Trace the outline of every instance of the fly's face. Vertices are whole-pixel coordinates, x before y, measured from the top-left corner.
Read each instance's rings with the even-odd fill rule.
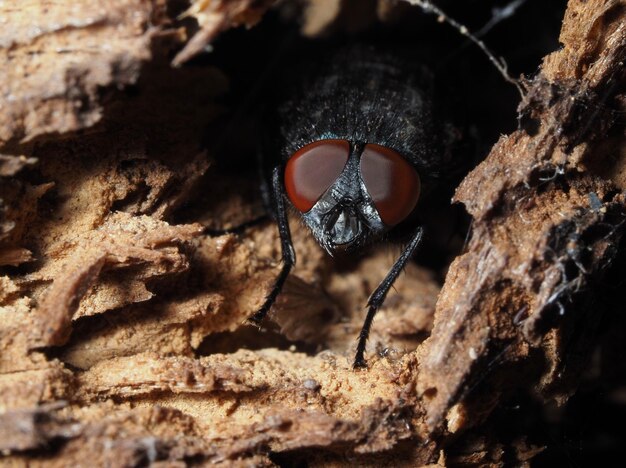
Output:
[[[287,195],[294,207],[298,210],[320,245],[331,254],[337,251],[353,250],[378,237],[407,218],[417,206],[420,190],[420,178],[414,167],[396,151],[381,145],[337,139],[327,139],[311,143],[296,151],[286,163],[284,174],[284,184]]]

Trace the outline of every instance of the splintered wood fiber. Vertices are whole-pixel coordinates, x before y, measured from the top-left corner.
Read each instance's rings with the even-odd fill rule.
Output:
[[[198,58],[231,28],[251,28],[269,16],[295,22],[308,37],[355,31],[424,14],[403,2],[282,2],[235,0],[177,2],[132,0],[57,2],[41,0],[27,3],[0,2],[0,304],[0,464],[4,466],[289,466],[300,463],[315,466],[527,465],[544,447],[522,432],[504,441],[493,416],[512,393],[524,392],[541,405],[556,401],[563,405],[576,390],[594,348],[604,312],[611,310],[605,284],[614,284],[624,258],[626,167],[625,121],[626,4],[616,0],[569,0],[562,25],[559,50],[545,56],[537,73],[523,78],[518,129],[500,137],[487,156],[460,183],[453,198],[471,215],[471,231],[463,252],[448,266],[442,287],[439,270],[411,263],[396,282],[373,327],[367,349],[368,369],[355,372],[351,363],[367,300],[400,251],[384,245],[349,265],[338,264],[319,247],[300,221],[290,219],[298,262],[261,331],[245,322],[262,304],[280,270],[280,244],[275,224],[268,220],[237,234],[207,235],[205,229],[231,226],[263,212],[254,179],[221,172],[206,132],[229,116],[223,99],[231,85],[229,73]]]

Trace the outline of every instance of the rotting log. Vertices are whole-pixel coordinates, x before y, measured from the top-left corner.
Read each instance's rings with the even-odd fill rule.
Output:
[[[205,237],[201,226],[231,213],[252,214],[238,190],[226,190],[212,170],[212,156],[199,149],[204,128],[220,116],[214,99],[227,88],[227,77],[213,67],[174,68],[203,49],[222,30],[259,21],[269,2],[194,2],[186,14],[160,2],[80,2],[69,9],[59,2],[34,2],[19,8],[0,3],[0,16],[7,18],[0,42],[0,350],[0,445],[3,464],[73,466],[89,460],[91,465],[132,466],[148,462],[267,466],[304,456],[313,464],[351,463],[388,464],[502,463],[503,451],[497,438],[472,439],[510,389],[523,385],[545,398],[564,402],[576,389],[604,311],[595,305],[604,280],[620,257],[625,224],[626,156],[624,133],[626,36],[626,4],[613,0],[570,1],[562,26],[562,49],[546,57],[538,74],[525,80],[519,130],[503,137],[457,189],[455,199],[464,205],[474,221],[466,251],[451,264],[441,292],[433,272],[412,264],[396,284],[397,293],[378,316],[369,347],[373,352],[368,371],[354,372],[349,363],[368,292],[392,261],[383,251],[364,259],[355,270],[340,274],[301,227],[292,225],[299,264],[272,314],[273,329],[263,334],[242,324],[260,306],[277,270],[278,238],[272,223],[250,229],[244,236]],[[176,223],[177,209],[197,197],[199,185],[215,192],[207,212],[187,224]],[[515,457],[523,464],[538,451],[519,442]],[[461,440],[468,434],[465,456],[448,450],[450,442]],[[311,20],[308,32],[322,28]],[[195,31],[185,22],[196,17]]]

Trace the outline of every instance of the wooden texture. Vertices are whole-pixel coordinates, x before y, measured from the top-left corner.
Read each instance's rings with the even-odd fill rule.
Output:
[[[386,250],[375,251],[350,272],[339,271],[295,219],[291,226],[299,262],[263,333],[243,323],[258,308],[278,270],[279,244],[274,224],[264,223],[241,235],[205,236],[201,226],[254,212],[242,196],[249,187],[235,177],[221,180],[210,155],[198,150],[206,125],[218,121],[221,110],[215,99],[227,90],[227,77],[214,67],[170,67],[189,59],[224,29],[260,20],[269,2],[194,2],[183,16],[160,1],[118,0],[110,2],[31,2],[19,7],[0,2],[4,27],[0,35],[0,405],[0,464],[11,466],[86,466],[188,465],[268,466],[304,458],[312,465],[412,466],[453,463],[503,464],[504,450],[496,437],[480,437],[482,424],[506,392],[521,386],[548,400],[565,401],[576,389],[603,311],[595,306],[601,283],[621,254],[619,247],[626,226],[624,113],[625,109],[626,5],[616,0],[570,0],[561,31],[562,49],[546,57],[537,75],[525,81],[526,95],[520,106],[520,129],[499,139],[486,159],[465,178],[454,195],[473,218],[471,237],[464,253],[453,261],[441,290],[432,271],[410,264],[375,322],[368,349],[370,369],[354,372],[350,364],[367,297],[394,259]],[[206,213],[182,224],[177,217],[180,207],[208,198]],[[518,440],[514,455],[521,465],[537,454],[538,448]],[[311,18],[303,27],[311,35],[329,21]],[[459,437],[466,441],[462,455],[448,449]]]

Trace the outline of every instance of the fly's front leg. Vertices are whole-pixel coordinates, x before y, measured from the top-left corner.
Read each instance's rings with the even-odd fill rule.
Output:
[[[272,188],[273,200],[281,243],[282,261],[282,267],[272,289],[266,298],[264,303],[260,309],[252,316],[248,320],[257,325],[261,323],[274,303],[296,261],[296,257],[291,238],[288,221],[285,203],[283,186],[281,180],[282,168],[279,166],[274,169],[272,175]]]
[[[357,349],[353,366],[355,368],[364,368],[367,366],[364,355],[366,344],[374,317],[379,309],[382,305],[389,290],[397,278],[417,249],[422,239],[423,231],[423,227],[418,227],[410,241],[387,275],[373,293],[368,300],[368,312],[358,339]]]

